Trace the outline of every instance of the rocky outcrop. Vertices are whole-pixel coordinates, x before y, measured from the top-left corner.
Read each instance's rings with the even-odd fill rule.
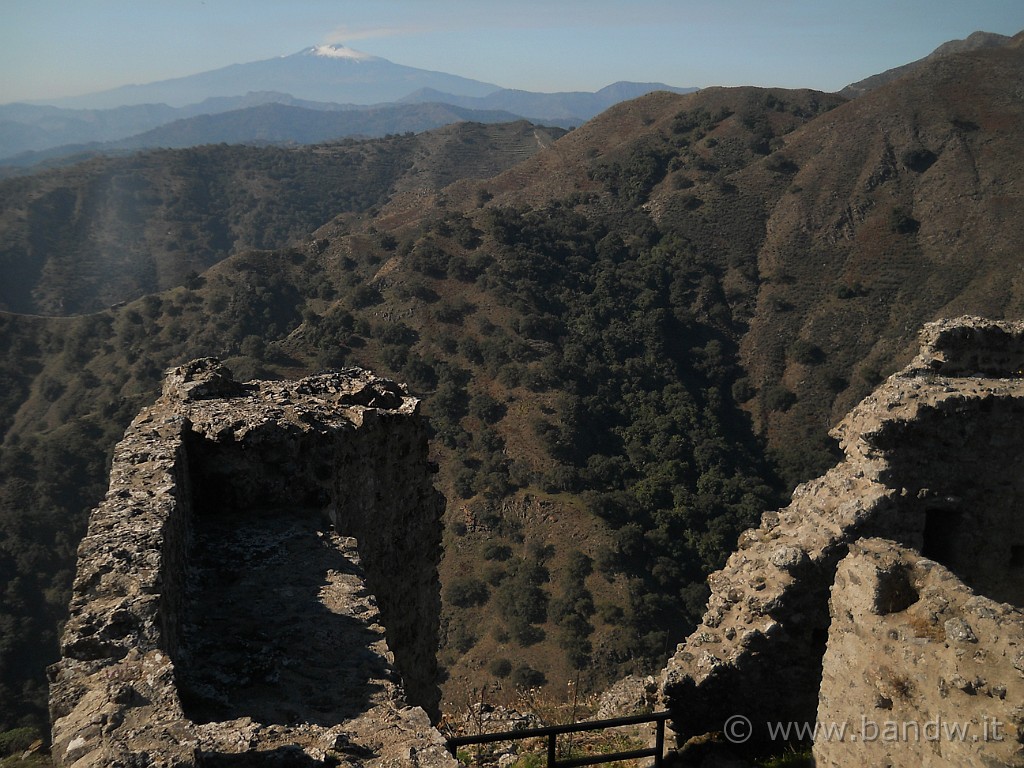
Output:
[[[290,382],[236,382],[219,362],[206,358],[170,371],[158,402],[135,419],[116,448],[106,500],[93,512],[82,544],[60,661],[50,669],[54,759],[65,766],[371,765],[454,766],[428,716],[438,702],[435,653],[439,612],[437,569],[443,500],[433,488],[417,401],[396,385],[355,368]]]
[[[630,716],[649,712],[655,709],[657,696],[657,680],[652,676],[641,677],[636,675],[631,675],[621,679],[608,688],[600,697],[595,719],[607,719]]]
[[[876,536],[897,542],[943,565],[969,588],[996,601],[1024,605],[1024,535],[1020,517],[1024,495],[1024,324],[962,318],[928,325],[922,333],[921,352],[907,368],[894,375],[854,409],[834,431],[847,458],[821,478],[798,487],[788,508],[763,515],[760,527],[746,531],[724,569],[709,577],[712,594],[701,625],[677,650],[662,675],[661,693],[680,743],[695,735],[723,731],[733,742],[765,745],[780,738],[770,730],[774,723],[814,723],[821,689],[823,656],[830,642],[829,598],[838,565],[857,540]]]

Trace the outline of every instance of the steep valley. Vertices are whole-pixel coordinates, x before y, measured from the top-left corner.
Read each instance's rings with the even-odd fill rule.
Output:
[[[285,177],[263,190],[297,212],[278,241],[264,243],[258,223],[228,216],[200,236],[231,226],[227,246],[171,253],[137,227],[121,230],[130,253],[147,253],[161,279],[118,280],[124,261],[65,259],[35,237],[72,238],[76,219],[51,212],[27,230],[23,210],[10,203],[1,216],[3,243],[30,243],[38,251],[7,249],[20,280],[0,318],[0,584],[0,713],[0,729],[45,721],[43,665],[56,659],[56,627],[64,616],[74,555],[89,510],[103,495],[109,451],[140,407],[155,397],[163,369],[206,354],[222,357],[238,378],[292,378],[343,365],[360,365],[409,384],[430,417],[437,486],[447,498],[442,564],[442,709],[455,710],[478,698],[514,700],[517,689],[543,686],[557,698],[570,682],[596,690],[622,674],[656,669],[701,617],[707,593],[704,582],[763,511],[784,505],[787,491],[835,463],[829,428],[883,378],[913,356],[917,329],[926,321],[963,312],[997,318],[1024,315],[1019,243],[1024,232],[1024,103],[1024,55],[1017,40],[1009,46],[947,55],[852,101],[831,93],[720,87],[686,95],[658,93],[619,105],[562,137],[535,126],[463,126],[438,134],[351,144],[345,151],[365,158],[397,153],[385,166],[354,165],[358,202],[317,228]],[[73,180],[92,172],[81,167],[14,181],[37,194],[95,205]],[[220,168],[239,150],[211,147],[198,152]],[[220,187],[237,194],[237,174],[207,188],[212,212]],[[101,238],[91,253],[114,253]]]

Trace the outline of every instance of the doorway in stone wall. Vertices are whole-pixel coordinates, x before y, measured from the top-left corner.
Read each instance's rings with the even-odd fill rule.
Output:
[[[933,508],[926,510],[923,536],[922,555],[956,571],[956,555],[962,517],[961,511],[957,509],[939,509]]]

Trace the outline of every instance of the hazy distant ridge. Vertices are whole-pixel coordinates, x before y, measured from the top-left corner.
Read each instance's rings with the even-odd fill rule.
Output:
[[[255,142],[307,143],[351,136],[378,136],[394,133],[425,130],[462,119],[489,123],[523,118],[564,128],[581,124],[616,103],[660,89],[685,94],[697,88],[678,88],[659,83],[616,83],[596,92],[539,93],[507,89],[467,78],[400,65],[339,46],[317,46],[289,56],[238,65],[144,85],[133,85],[48,103],[0,105],[0,160],[23,167],[45,160],[79,152],[224,142]],[[270,108],[270,104],[287,106],[292,109]]]
[[[499,86],[453,75],[401,65],[376,57],[348,58],[317,54],[321,47],[307,49],[292,55],[235,65],[187,76],[146,84],[125,86],[92,94],[50,101],[54,105],[67,108],[103,109],[132,104],[159,103],[180,107],[218,96],[237,96],[253,91],[279,91],[300,99],[334,103],[371,104],[396,101],[420,88],[434,88],[462,95],[479,96],[498,90]]]
[[[403,101],[412,103],[429,102],[441,102],[473,109],[498,109],[518,114],[533,120],[555,121],[562,125],[565,121],[586,121],[619,102],[639,97],[655,91],[667,91],[682,94],[698,91],[695,87],[681,88],[659,83],[640,83],[620,81],[594,92],[573,92],[541,93],[511,89],[502,89],[481,97],[465,96],[422,89],[406,97]]]
[[[273,103],[315,109],[343,110],[343,105],[318,103],[297,99],[285,93],[259,91],[237,96],[214,97],[195,104],[177,108],[162,104],[147,104],[124,106],[111,109],[68,109],[47,105],[17,103],[0,106],[0,158],[67,145],[116,141],[140,134],[169,123],[202,115],[211,115]]]

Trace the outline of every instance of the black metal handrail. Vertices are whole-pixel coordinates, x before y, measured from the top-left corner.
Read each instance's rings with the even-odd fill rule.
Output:
[[[663,761],[665,721],[669,718],[669,713],[664,711],[656,713],[526,729],[505,732],[453,737],[447,740],[448,751],[455,757],[460,746],[547,737],[547,768],[572,768],[621,760],[654,757],[654,768],[661,768]],[[556,743],[557,735],[598,730],[614,727],[647,723],[656,722],[655,746],[650,748],[576,758],[559,761],[557,757]]]

